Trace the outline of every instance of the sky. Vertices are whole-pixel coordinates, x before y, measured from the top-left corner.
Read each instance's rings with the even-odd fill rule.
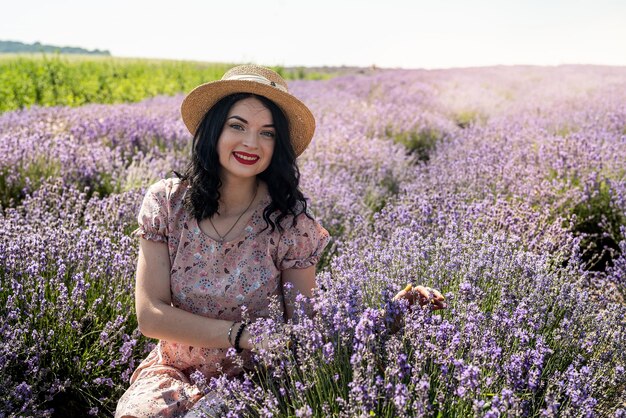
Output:
[[[0,0],[0,40],[7,40],[109,50],[115,56],[272,65],[317,67],[322,66],[375,66],[385,68],[441,68],[504,65],[538,65],[589,64],[626,66],[626,0],[341,0],[180,0],[174,1],[152,0]]]

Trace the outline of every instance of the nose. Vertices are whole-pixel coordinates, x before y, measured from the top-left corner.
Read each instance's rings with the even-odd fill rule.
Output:
[[[254,149],[258,148],[258,140],[259,140],[255,132],[250,132],[245,135],[245,137],[243,141],[243,145],[248,148]]]

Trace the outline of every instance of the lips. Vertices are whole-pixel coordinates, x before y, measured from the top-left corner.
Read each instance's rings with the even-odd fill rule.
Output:
[[[258,155],[250,154],[243,152],[233,152],[233,155],[236,160],[240,163],[246,165],[252,165],[256,163],[260,158]]]

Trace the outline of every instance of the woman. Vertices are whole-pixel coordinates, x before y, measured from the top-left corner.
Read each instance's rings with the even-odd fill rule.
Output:
[[[190,374],[200,370],[207,378],[222,373],[235,377],[243,371],[225,354],[231,347],[241,354],[244,366],[250,364],[252,343],[242,316],[242,306],[250,320],[269,315],[269,297],[277,295],[282,298],[283,285],[290,283],[295,292],[311,297],[315,286],[315,266],[329,240],[328,232],[308,213],[306,200],[299,189],[299,175],[296,159],[310,143],[315,129],[315,120],[309,109],[288,92],[287,84],[277,73],[264,67],[245,65],[230,69],[221,80],[198,86],[184,100],[181,107],[183,121],[194,137],[191,160],[185,172],[174,179],[161,180],[149,188],[140,211],[137,235],[141,237],[136,280],[136,310],[140,330],[145,335],[159,340],[158,345],[140,365],[131,378],[131,385],[118,403],[116,416],[183,416],[196,405],[206,409],[210,395],[199,402],[203,395],[190,381]],[[443,300],[440,294],[421,288],[421,302]],[[293,312],[293,301],[285,300],[285,318],[290,318]],[[404,291],[396,295],[413,301],[417,293]]]

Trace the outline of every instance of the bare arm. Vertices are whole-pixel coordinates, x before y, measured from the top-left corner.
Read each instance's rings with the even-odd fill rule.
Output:
[[[191,346],[211,348],[228,348],[232,346],[228,339],[228,331],[232,325],[232,321],[213,319],[191,313],[171,305],[170,277],[170,262],[167,244],[141,239],[137,266],[135,300],[137,316],[140,331],[147,337],[172,341]],[[300,293],[311,298],[315,285],[315,266],[303,269],[289,269],[282,272],[283,283],[291,283],[293,287],[291,293],[292,297],[285,300],[287,319],[293,316],[295,296]],[[242,335],[240,344],[242,348],[251,349],[250,334],[245,330]],[[233,340],[240,324],[235,324],[232,336]]]
[[[232,346],[228,340],[228,331],[233,321],[208,318],[171,306],[170,279],[170,263],[167,244],[141,239],[137,269],[135,300],[137,316],[140,331],[147,337],[172,341],[191,346],[211,348],[227,348]],[[249,338],[242,338],[241,348],[250,348]],[[236,325],[233,332],[232,339],[239,326]]]

